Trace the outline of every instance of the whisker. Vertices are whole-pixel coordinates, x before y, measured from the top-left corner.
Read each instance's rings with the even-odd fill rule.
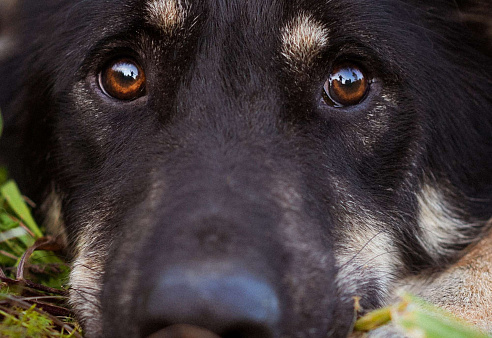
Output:
[[[367,246],[378,236],[385,232],[382,230],[380,230],[364,244],[362,248],[355,253],[349,260],[340,266],[340,269],[344,268],[344,267],[352,262]]]
[[[347,271],[347,273],[353,273],[363,268],[369,263],[380,257],[388,254],[399,253],[399,251],[398,250],[394,250],[392,251],[388,251],[374,256],[360,264],[356,265],[352,270]]]
[[[102,309],[101,305],[86,297],[86,295],[93,297],[97,297],[97,295],[91,293],[84,290],[80,289],[71,288],[70,290],[72,290],[76,292],[79,296],[92,305],[99,309]]]

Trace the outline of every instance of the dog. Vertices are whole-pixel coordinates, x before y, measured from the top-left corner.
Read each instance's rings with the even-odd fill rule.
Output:
[[[388,304],[397,290],[408,289],[491,330],[491,251],[490,234],[492,211],[492,62],[490,50],[490,6],[486,1],[338,0],[325,1],[251,0],[115,0],[111,1],[9,0],[3,2],[0,72],[0,101],[5,127],[0,144],[0,163],[5,164],[26,195],[38,203],[37,217],[64,239],[72,259],[70,301],[88,337],[213,337],[347,337],[354,323],[354,297],[359,297],[363,312]]]

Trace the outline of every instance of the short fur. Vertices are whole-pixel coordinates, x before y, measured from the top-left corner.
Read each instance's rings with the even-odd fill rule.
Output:
[[[227,336],[241,331],[244,337],[345,337],[353,323],[353,297],[360,297],[363,310],[375,309],[392,299],[393,291],[407,287],[490,330],[491,315],[481,317],[476,309],[484,304],[476,292],[490,299],[491,246],[487,235],[492,215],[492,61],[487,27],[490,31],[490,6],[487,1],[339,0],[206,0],[116,0],[112,1],[18,0],[15,13],[12,0],[4,3],[0,20],[0,105],[6,126],[0,145],[0,159],[30,197],[40,204],[37,217],[63,229],[72,258],[71,301],[88,337],[142,337],[174,323],[150,313],[147,293],[153,294],[162,276],[175,267],[196,266],[196,274],[240,268],[264,281],[279,302],[274,317],[246,330],[240,325],[221,327],[225,320],[208,307],[188,321]],[[147,75],[147,95],[126,103],[106,96],[97,83],[98,74],[108,62],[122,55],[139,61]],[[323,85],[335,64],[342,62],[357,63],[371,80],[369,93],[361,103],[348,107],[329,106],[322,98]]]

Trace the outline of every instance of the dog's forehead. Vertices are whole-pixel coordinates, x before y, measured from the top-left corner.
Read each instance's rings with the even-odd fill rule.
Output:
[[[281,53],[294,68],[298,62],[309,64],[319,52],[328,44],[329,30],[326,25],[316,18],[313,12],[308,9],[300,9],[298,5],[293,12],[290,7],[279,1],[266,0],[256,1],[236,1],[229,3],[218,0],[210,0],[205,9],[211,16],[210,20],[221,18],[216,21],[228,21],[226,25],[233,26],[235,20],[249,23],[242,29],[254,29],[254,24],[271,25],[269,34],[277,34],[281,43]],[[194,20],[190,16],[196,15],[192,8],[199,5],[193,0],[148,0],[145,7],[145,15],[147,23],[151,24],[164,34],[169,35],[180,29],[186,29],[187,24],[193,24]]]
[[[145,15],[149,23],[167,32],[184,24],[186,19],[193,15],[206,16],[211,20],[224,21],[233,26],[237,22],[247,22],[252,26],[263,23],[282,25],[287,20],[300,16],[311,16],[314,11],[322,14],[324,4],[317,4],[315,7],[295,1],[263,0],[239,0],[230,2],[222,0],[210,0],[206,1],[186,0],[147,0],[145,3]]]
[[[147,2],[145,14],[148,22],[153,25],[164,32],[162,33],[168,34],[172,33],[175,29],[179,28],[183,25],[188,13],[186,6],[187,6],[184,0],[151,0]]]

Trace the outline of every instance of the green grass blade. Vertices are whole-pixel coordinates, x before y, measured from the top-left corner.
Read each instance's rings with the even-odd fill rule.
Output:
[[[410,337],[415,336],[430,338],[489,338],[491,337],[477,330],[470,325],[458,319],[449,313],[426,302],[414,296],[405,293],[402,297],[402,303],[407,305],[396,308],[392,312],[392,318],[395,324],[401,327],[408,333]]]
[[[26,204],[15,182],[11,180],[8,181],[0,187],[0,193],[5,199],[8,203],[10,207],[29,229],[35,234],[36,238],[44,236],[34,220],[29,209]]]
[[[400,302],[390,306],[370,312],[357,320],[354,327],[355,331],[370,331],[390,322],[396,327],[403,331],[406,337],[413,338],[488,338],[492,337],[480,331],[464,321],[458,319],[454,316],[446,311],[410,294],[402,294]]]
[[[359,331],[370,331],[375,329],[387,323],[391,320],[391,307],[385,307],[371,312],[357,320],[354,327],[354,330]]]

